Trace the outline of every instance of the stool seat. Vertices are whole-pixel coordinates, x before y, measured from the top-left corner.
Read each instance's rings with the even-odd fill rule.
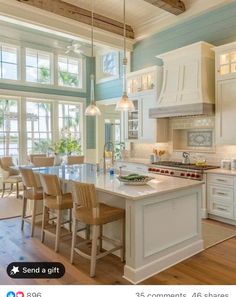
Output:
[[[85,207],[78,207],[73,213],[75,218],[78,220],[90,225],[101,225],[118,220],[119,220],[125,217],[125,210],[107,205],[102,203],[99,203],[98,208],[93,210],[99,213],[98,214],[97,216],[94,216],[90,209],[89,209]]]

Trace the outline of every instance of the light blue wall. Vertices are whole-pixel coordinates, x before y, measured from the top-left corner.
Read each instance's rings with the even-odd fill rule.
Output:
[[[148,66],[157,65],[161,63],[155,56],[161,53],[181,47],[198,41],[206,41],[215,45],[220,45],[226,43],[231,42],[236,40],[236,2],[226,5],[215,10],[201,15],[190,20],[181,23],[176,26],[163,31],[143,40],[135,44],[132,56],[132,71],[138,70]]]

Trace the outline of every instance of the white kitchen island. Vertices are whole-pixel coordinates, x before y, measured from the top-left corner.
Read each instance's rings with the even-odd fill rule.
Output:
[[[120,207],[126,209],[126,263],[124,267],[124,278],[133,283],[137,283],[203,250],[203,241],[201,235],[201,214],[200,210],[201,204],[202,186],[202,182],[192,180],[163,176],[153,175],[154,179],[144,186],[132,186],[124,185],[117,180],[116,176],[110,176],[96,171],[95,166],[87,164],[82,165],[54,167],[35,169],[37,171],[59,175],[62,180],[77,180],[83,182],[94,183],[96,187],[99,199],[104,202],[111,205]],[[104,232],[115,238],[119,238],[119,221],[113,224],[109,224],[104,228]]]

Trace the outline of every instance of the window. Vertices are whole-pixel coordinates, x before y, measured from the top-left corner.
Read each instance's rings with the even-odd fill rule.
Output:
[[[4,79],[17,80],[18,78],[18,51],[16,47],[8,45],[0,45],[0,78]]]
[[[26,49],[26,81],[31,82],[46,84],[50,84],[52,82],[51,75],[51,64],[52,56],[50,53],[39,51],[32,49]]]
[[[58,55],[58,84],[61,86],[72,87],[81,88],[82,86],[82,61],[83,60],[70,57],[60,55],[59,57]]]
[[[111,52],[102,56],[102,71],[103,73],[108,75],[109,76],[113,76],[117,75],[118,69],[116,61],[116,56],[117,56],[115,52]]]
[[[111,51],[107,52],[101,52],[97,54],[96,59],[96,72],[97,82],[103,82],[111,80],[118,79],[119,77],[119,52],[115,51]]]
[[[19,118],[18,113],[18,104],[17,100],[5,99],[0,99],[0,156],[9,156],[18,157],[19,153],[19,126],[18,122]]]
[[[81,108],[80,104],[73,104],[59,103],[59,130],[61,134],[62,137],[69,133],[71,134],[71,136],[78,140],[81,140],[81,129],[80,125],[81,117]]]
[[[41,101],[27,100],[26,107],[27,132],[27,154],[34,153],[47,153],[48,149],[51,144],[52,137],[51,120],[51,103],[45,101]]]

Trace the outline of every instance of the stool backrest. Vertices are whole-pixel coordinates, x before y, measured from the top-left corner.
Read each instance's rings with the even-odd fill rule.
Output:
[[[29,162],[33,164],[34,162],[34,158],[37,157],[46,157],[46,154],[31,154],[28,156],[28,160],[31,161]]]
[[[40,167],[44,167],[53,166],[54,162],[54,157],[34,157],[33,160],[33,165]]]
[[[20,171],[22,178],[23,183],[26,188],[35,188],[39,187],[38,182],[37,184],[37,180],[34,173],[32,169],[26,168],[20,168]]]
[[[79,182],[72,182],[72,193],[73,201],[76,205],[87,208],[93,209],[98,207],[99,205],[96,194],[96,190],[94,184],[83,183]]]
[[[40,174],[40,179],[43,189],[43,191],[46,195],[51,196],[61,196],[62,194],[60,181],[57,175],[45,174]]]
[[[84,162],[84,156],[67,156],[67,163],[68,165],[79,164],[83,164]]]
[[[0,165],[3,169],[7,169],[12,166],[14,166],[14,164],[12,159],[13,158],[8,156],[6,157],[1,157],[0,160]]]

